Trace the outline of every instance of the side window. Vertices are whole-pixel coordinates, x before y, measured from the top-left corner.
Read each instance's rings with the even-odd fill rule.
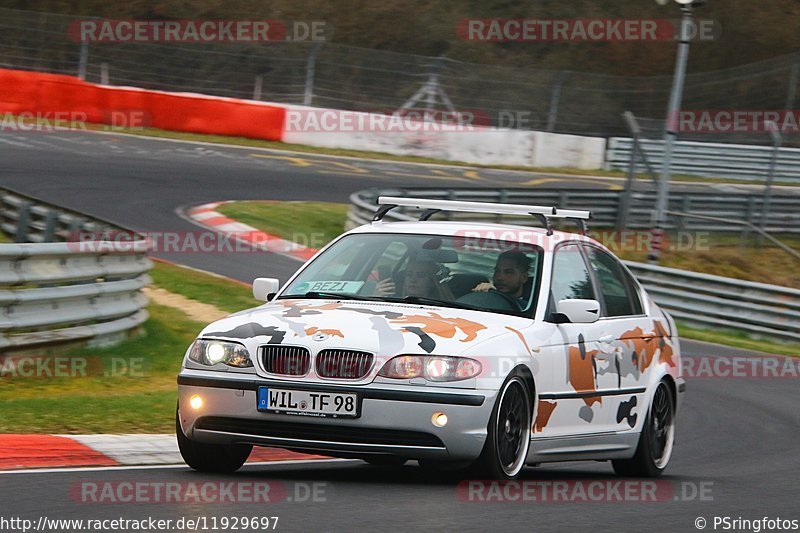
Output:
[[[638,315],[642,313],[642,304],[635,290],[635,284],[616,258],[605,252],[592,246],[587,246],[586,248],[590,263],[598,281],[600,291],[605,302],[607,317]]]
[[[551,293],[554,303],[564,299],[595,299],[591,277],[579,248],[577,245],[566,245],[559,248],[555,254],[551,287]]]

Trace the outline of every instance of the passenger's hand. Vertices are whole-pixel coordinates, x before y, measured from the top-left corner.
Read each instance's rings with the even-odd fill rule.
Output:
[[[394,295],[396,291],[396,286],[392,279],[388,278],[378,282],[373,292],[373,296],[385,297]]]
[[[492,283],[488,282],[483,282],[485,283],[481,283],[471,290],[474,292],[487,292],[495,288]]]

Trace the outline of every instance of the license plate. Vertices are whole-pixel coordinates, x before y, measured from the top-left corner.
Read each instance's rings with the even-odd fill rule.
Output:
[[[357,394],[353,393],[336,393],[281,389],[277,389],[269,387],[259,387],[257,397],[257,409],[262,412],[305,416],[343,418],[358,418],[360,407]]]

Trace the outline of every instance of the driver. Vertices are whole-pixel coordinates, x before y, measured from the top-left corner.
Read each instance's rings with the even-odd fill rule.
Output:
[[[515,299],[523,310],[526,306],[525,284],[528,280],[531,261],[524,253],[518,250],[507,250],[499,255],[494,271],[492,282],[479,283],[472,291],[477,292],[484,292],[495,289]]]

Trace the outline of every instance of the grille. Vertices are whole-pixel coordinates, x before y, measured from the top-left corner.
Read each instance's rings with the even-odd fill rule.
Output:
[[[316,371],[319,376],[326,378],[353,379],[359,379],[365,377],[371,369],[373,362],[373,355],[369,353],[356,351],[332,349],[327,349],[320,352],[316,358]]]
[[[260,347],[262,360],[264,368],[268,373],[283,375],[299,376],[308,373],[310,366],[310,353],[307,348],[286,346],[274,346],[269,345]]]

